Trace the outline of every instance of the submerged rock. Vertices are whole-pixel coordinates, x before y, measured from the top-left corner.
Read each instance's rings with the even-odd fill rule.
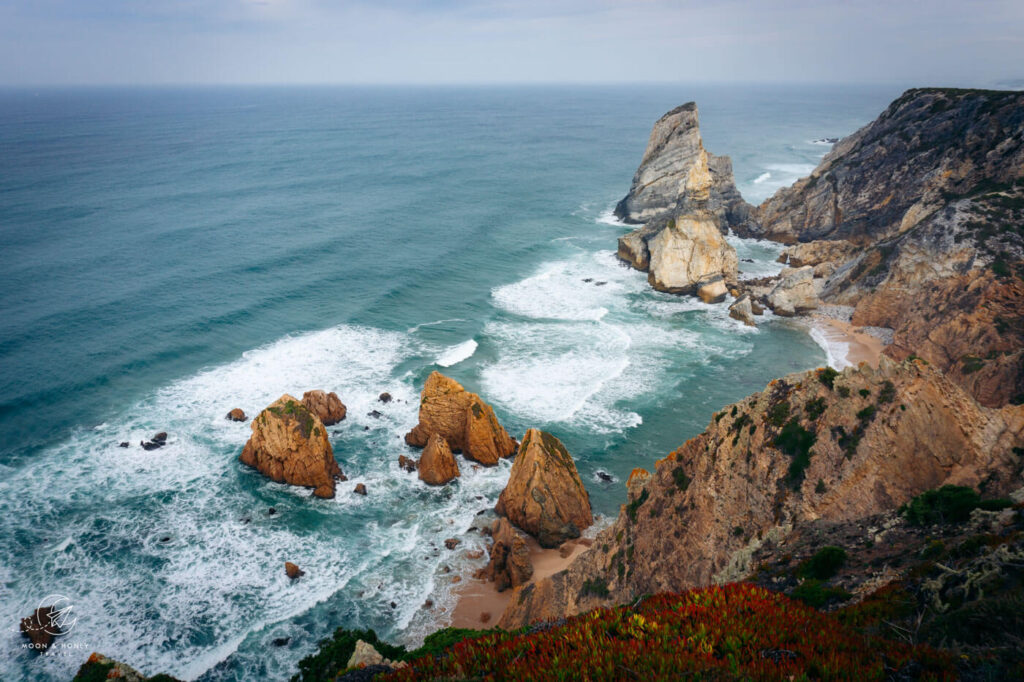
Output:
[[[400,455],[398,459],[398,464],[400,468],[409,473],[416,473],[418,466],[418,462],[415,460],[404,455]]]
[[[430,485],[443,485],[460,476],[459,467],[446,440],[435,432],[431,437],[420,459],[418,466],[418,475],[419,479]]]
[[[536,538],[543,547],[556,547],[567,539],[579,537],[581,531],[590,526],[593,522],[589,496],[581,481],[572,457],[557,438],[550,434],[536,429],[529,429],[524,437],[510,475],[509,482],[501,494],[495,507],[496,512]]]
[[[496,465],[500,458],[510,456],[516,452],[516,443],[499,423],[491,407],[482,401],[477,394],[468,392],[457,382],[435,371],[428,378],[421,395],[418,424],[404,437],[407,443],[415,447],[425,447],[433,434],[441,435],[454,452],[461,452],[467,458],[488,466]]]
[[[320,419],[305,406],[290,395],[285,394],[253,419],[251,424],[252,434],[239,458],[242,463],[255,468],[274,481],[313,488],[316,497],[331,498],[335,493],[335,477],[343,477],[341,469],[334,458],[326,430]]]
[[[314,390],[303,393],[302,404],[320,419],[324,426],[331,426],[345,419],[348,410],[334,392],[326,393],[321,390]]]
[[[367,489],[364,483],[357,483],[354,489],[354,493],[365,496],[367,495]]]

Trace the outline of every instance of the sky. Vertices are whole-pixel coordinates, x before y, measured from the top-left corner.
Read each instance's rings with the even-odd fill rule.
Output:
[[[497,0],[0,0],[0,85],[175,84],[416,84],[717,82],[734,83],[815,82],[1024,87],[1024,0]]]

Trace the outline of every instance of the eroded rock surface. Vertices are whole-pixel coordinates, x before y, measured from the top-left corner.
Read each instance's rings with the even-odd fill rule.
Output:
[[[581,531],[593,524],[589,496],[581,481],[572,458],[559,440],[551,434],[531,428],[525,435],[513,465],[508,484],[499,497],[495,510],[499,515],[507,517],[513,524],[536,538],[542,547],[556,547],[566,540],[579,537]]]
[[[306,406],[286,393],[251,421],[252,434],[240,455],[240,462],[256,469],[274,481],[313,488],[316,497],[331,498],[335,493],[335,477],[342,477],[342,471],[336,461],[323,423]]]
[[[318,417],[325,426],[332,426],[345,419],[347,412],[346,407],[334,392],[327,393],[321,390],[316,390],[303,393],[302,404]]]
[[[493,543],[490,549],[490,559],[488,565],[478,573],[478,577],[494,582],[496,590],[500,592],[527,583],[533,575],[533,568],[527,543],[506,519],[500,517],[490,526]]]
[[[427,445],[432,435],[437,434],[445,439],[453,452],[460,452],[467,458],[488,466],[494,466],[501,458],[510,456],[516,452],[516,443],[499,423],[492,409],[477,394],[466,391],[458,382],[435,371],[428,377],[421,395],[418,424],[404,438],[409,445],[422,448]]]
[[[418,475],[419,479],[430,485],[444,485],[460,476],[459,468],[455,458],[445,439],[439,433],[434,433],[429,440],[418,463]]]

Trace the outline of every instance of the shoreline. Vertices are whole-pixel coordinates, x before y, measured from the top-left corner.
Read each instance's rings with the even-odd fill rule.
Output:
[[[881,354],[887,344],[884,339],[862,327],[855,327],[850,321],[824,315],[811,314],[808,324],[810,335],[826,353],[828,365],[837,370],[841,370],[847,367],[856,367],[865,362],[872,367],[877,368]]]
[[[471,574],[462,576],[461,584],[453,591],[456,601],[447,627],[478,629],[493,627],[500,619],[511,599],[514,589],[510,588],[502,592],[495,590],[494,583],[475,577]],[[533,537],[523,534],[529,548],[531,560],[534,570],[530,583],[550,576],[567,568],[572,561],[592,544],[592,539],[583,538],[567,541],[562,547],[570,546],[572,551],[563,557],[560,548],[548,549],[542,548]]]

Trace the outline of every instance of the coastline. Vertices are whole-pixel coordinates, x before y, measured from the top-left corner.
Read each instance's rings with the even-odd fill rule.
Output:
[[[494,583],[466,574],[462,579],[461,585],[453,592],[456,598],[456,604],[452,611],[448,627],[478,629],[492,627],[500,619],[514,592],[511,588],[499,593],[494,587]],[[560,548],[550,549],[542,548],[533,537],[523,534],[529,548],[534,572],[531,582],[546,578],[567,568],[572,561],[592,544],[592,540],[584,538],[569,541],[562,546],[571,548],[571,552],[562,557]]]
[[[891,342],[891,332],[887,330],[854,326],[851,322],[852,308],[845,306],[826,306],[808,315],[805,321],[811,338],[826,352],[828,366],[840,371],[847,367],[856,367],[865,362],[872,367],[877,367],[882,353],[886,345]]]

